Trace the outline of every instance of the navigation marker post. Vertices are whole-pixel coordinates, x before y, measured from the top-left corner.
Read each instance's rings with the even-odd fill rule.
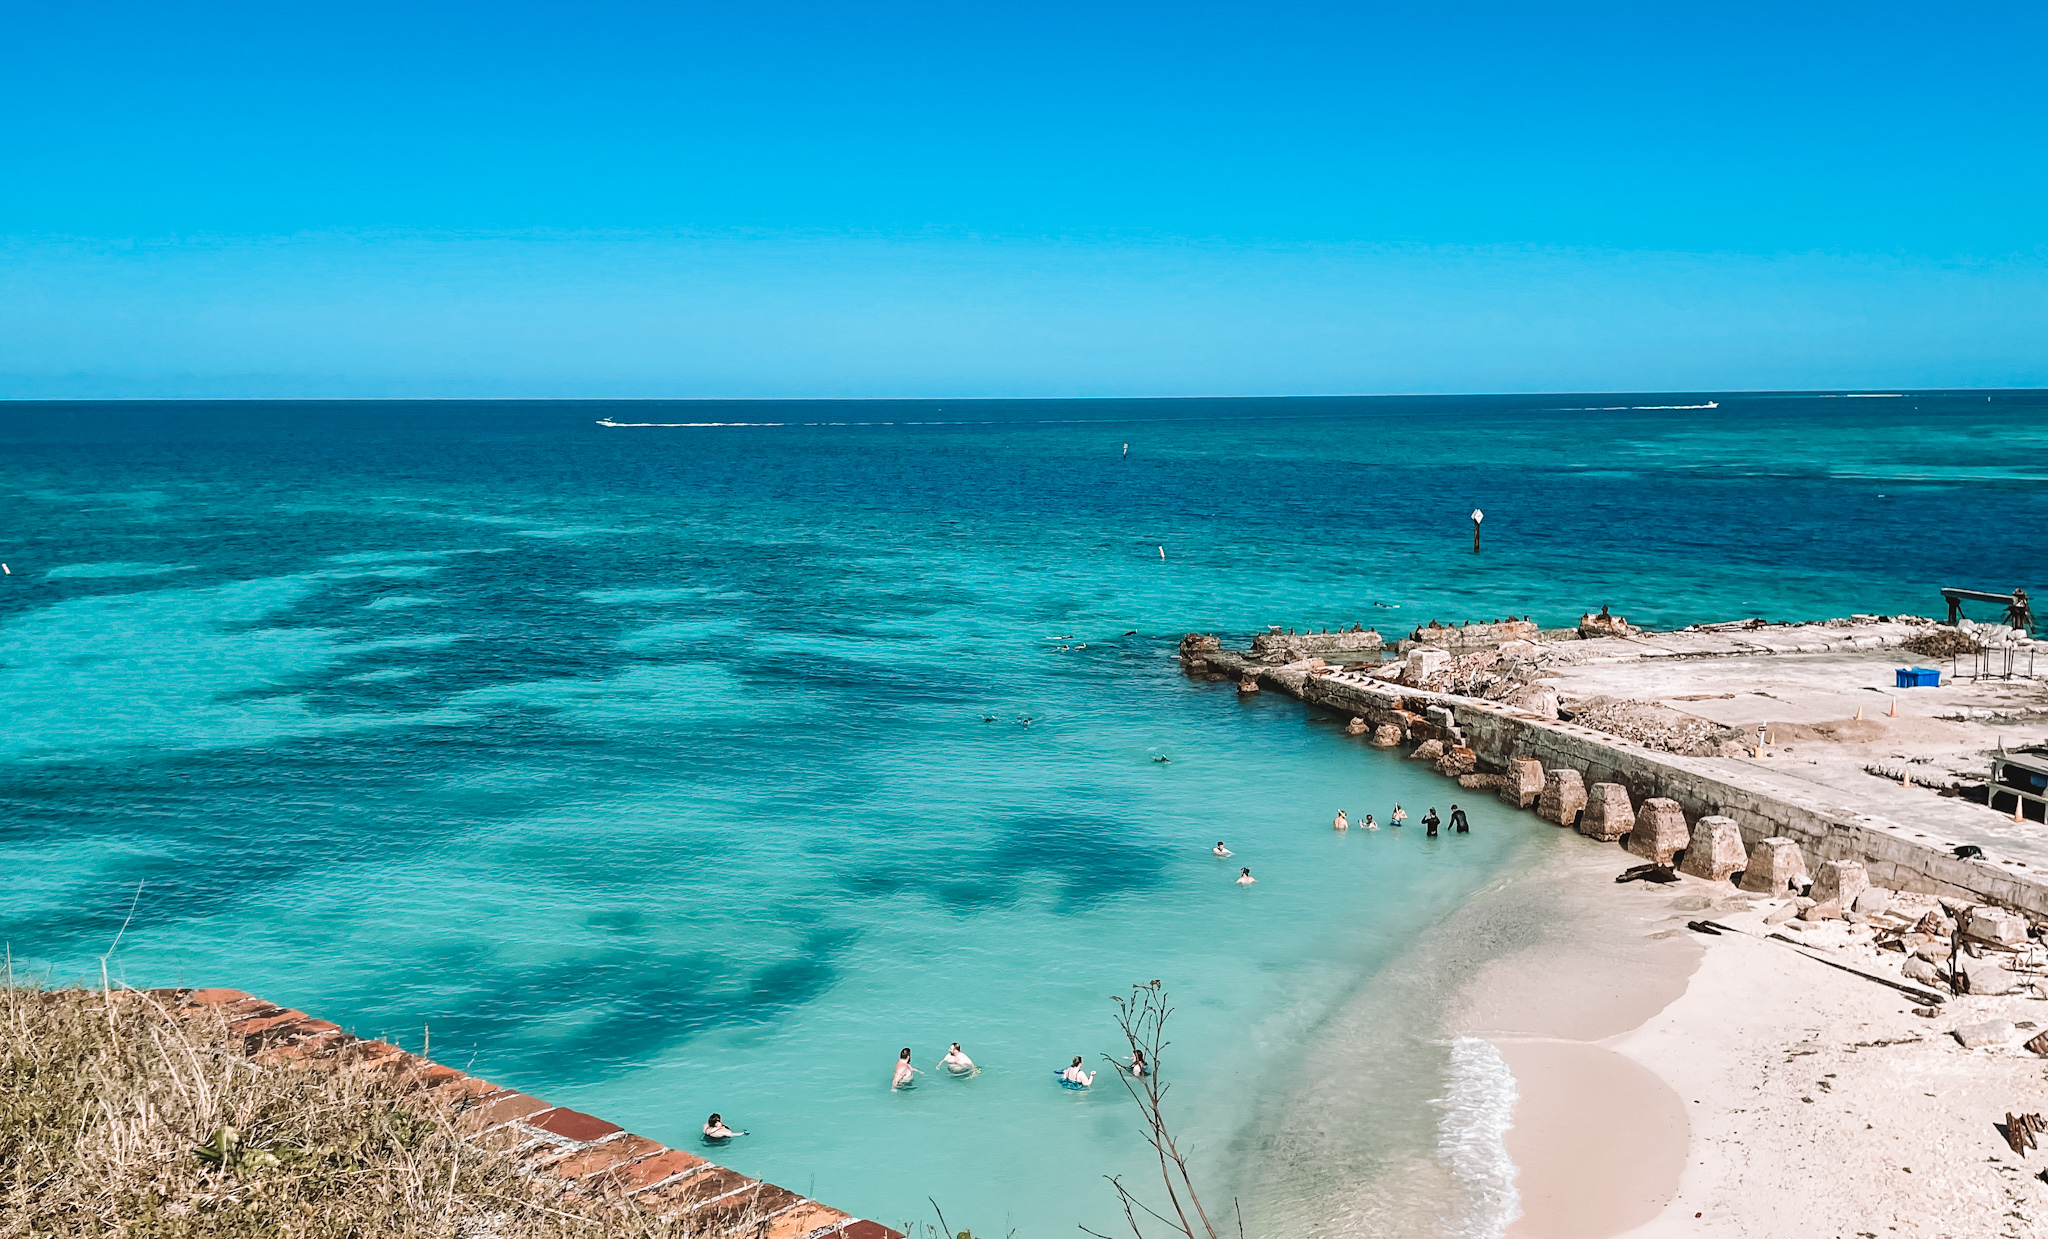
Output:
[[[1473,523],[1473,551],[1476,555],[1480,550],[1480,527],[1483,520],[1483,511],[1475,507],[1471,514],[1471,519]]]

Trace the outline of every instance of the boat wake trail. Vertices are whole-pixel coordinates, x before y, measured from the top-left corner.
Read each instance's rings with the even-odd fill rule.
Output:
[[[1518,1093],[1514,1077],[1495,1045],[1480,1037],[1459,1037],[1452,1040],[1445,1096],[1437,1100],[1443,1111],[1439,1123],[1438,1153],[1460,1186],[1464,1207],[1456,1233],[1467,1239],[1499,1239],[1521,1212],[1515,1184],[1516,1168],[1505,1147],[1505,1135],[1510,1128]]]
[[[778,427],[788,425],[783,422],[735,422],[639,423],[621,423],[607,418],[598,420],[597,425],[613,428],[696,428],[719,427],[751,427],[755,426]]]

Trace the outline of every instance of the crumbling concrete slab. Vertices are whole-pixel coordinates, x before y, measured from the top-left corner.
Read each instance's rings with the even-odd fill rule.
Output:
[[[1545,771],[1540,761],[1526,758],[1509,760],[1503,783],[1498,792],[1500,800],[1517,808],[1529,809],[1538,801],[1545,784]]]
[[[1810,879],[1803,855],[1796,841],[1781,837],[1771,837],[1759,841],[1749,854],[1740,887],[1744,891],[1767,894],[1781,894],[1788,890],[1804,886]]]
[[[1635,814],[1626,787],[1618,783],[1601,782],[1588,789],[1586,806],[1578,825],[1579,833],[1603,842],[1614,842],[1633,831]]]
[[[1732,819],[1719,815],[1700,818],[1691,832],[1680,871],[1689,875],[1716,882],[1723,882],[1745,867],[1747,861],[1739,827]]]
[[[1644,802],[1638,812],[1634,828],[1627,840],[1627,851],[1658,864],[1669,863],[1674,855],[1688,846],[1690,837],[1682,809],[1676,801],[1663,798],[1653,798]]]
[[[1537,816],[1560,826],[1575,826],[1588,801],[1581,772],[1573,769],[1546,770],[1543,790],[1538,799]]]

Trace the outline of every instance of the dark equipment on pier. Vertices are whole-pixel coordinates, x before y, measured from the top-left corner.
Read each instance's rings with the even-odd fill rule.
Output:
[[[1954,627],[1962,617],[1961,604],[1965,601],[1994,603],[2006,607],[2002,622],[2022,632],[2031,633],[2034,621],[2028,596],[2025,590],[2017,588],[2010,594],[2000,594],[1945,586],[1941,591],[1948,604],[1947,624]]]

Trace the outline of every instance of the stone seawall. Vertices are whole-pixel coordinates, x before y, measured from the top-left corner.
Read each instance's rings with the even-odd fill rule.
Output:
[[[1648,749],[1620,737],[1537,716],[1502,704],[1381,684],[1309,664],[1269,668],[1224,650],[1207,655],[1212,670],[1254,676],[1260,684],[1373,726],[1395,724],[1409,742],[1437,741],[1470,749],[1483,771],[1503,771],[1514,759],[1534,759],[1546,769],[1577,770],[1586,786],[1610,782],[1626,786],[1635,805],[1657,796],[1678,802],[1690,823],[1711,815],[1731,818],[1739,828],[1746,847],[1773,836],[1794,839],[1815,868],[1829,860],[1861,861],[1875,884],[1976,903],[1997,903],[2048,920],[2048,876],[2015,861],[1993,858],[1955,859],[1953,843],[1878,817],[1743,784],[1739,773],[1701,760]]]
[[[627,1132],[614,1124],[469,1075],[382,1042],[356,1038],[336,1025],[231,989],[148,991],[172,1016],[186,1018],[217,1009],[227,1020],[227,1037],[241,1052],[264,1064],[342,1065],[384,1073],[451,1109],[467,1143],[513,1157],[525,1173],[556,1186],[563,1202],[600,1209],[605,1201],[626,1200],[708,1235],[744,1232],[751,1239],[905,1239],[899,1232],[811,1201],[798,1194],[714,1164],[703,1157]]]

